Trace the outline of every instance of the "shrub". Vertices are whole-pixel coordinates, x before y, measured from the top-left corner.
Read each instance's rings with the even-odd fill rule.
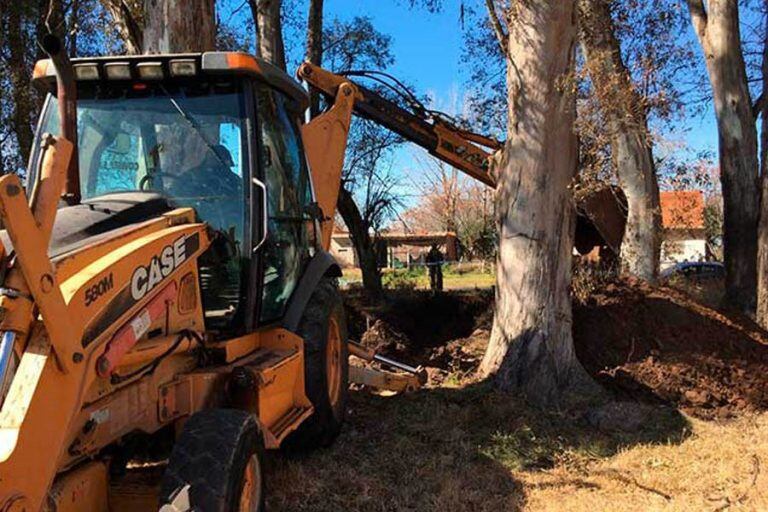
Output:
[[[382,283],[384,287],[397,290],[414,290],[419,284],[420,279],[426,275],[424,268],[413,268],[406,270],[401,270],[397,269],[384,273],[382,277]]]

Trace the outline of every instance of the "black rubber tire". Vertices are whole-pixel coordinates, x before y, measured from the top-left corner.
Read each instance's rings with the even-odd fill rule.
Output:
[[[264,511],[263,437],[253,416],[243,411],[232,409],[209,409],[194,414],[186,423],[181,434],[175,444],[162,480],[159,501],[161,506],[170,502],[181,488],[189,484],[189,500],[193,511],[200,512],[229,512],[238,510],[240,497],[243,489],[245,468],[254,453],[258,455],[262,499],[255,510]]]
[[[331,445],[340,432],[346,416],[349,376],[346,319],[342,299],[338,289],[338,284],[335,278],[323,277],[312,295],[302,316],[297,332],[304,340],[305,372],[305,388],[307,396],[314,407],[314,413],[285,441],[285,447],[289,450],[308,450]],[[341,387],[338,401],[333,407],[329,397],[326,370],[326,349],[330,317],[335,317],[340,332],[341,342]]]

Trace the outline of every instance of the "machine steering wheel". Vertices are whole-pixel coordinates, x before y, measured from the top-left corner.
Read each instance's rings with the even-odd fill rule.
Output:
[[[147,185],[155,180],[155,178],[168,178],[175,179],[179,178],[175,175],[163,172],[153,172],[142,177],[139,183],[139,190],[144,191],[153,189],[147,187]]]

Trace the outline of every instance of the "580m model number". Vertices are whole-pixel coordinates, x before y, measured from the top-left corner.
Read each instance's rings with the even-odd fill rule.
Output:
[[[113,275],[111,272],[110,274],[85,290],[85,305],[89,306],[100,297],[113,288]]]

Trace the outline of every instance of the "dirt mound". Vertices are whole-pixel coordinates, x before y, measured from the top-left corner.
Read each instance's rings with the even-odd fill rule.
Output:
[[[628,282],[612,283],[591,296],[585,305],[574,305],[573,333],[578,357],[590,373],[609,389],[624,397],[672,403],[699,417],[708,418],[730,417],[741,411],[768,409],[768,347],[765,333],[748,319],[737,315],[727,315],[697,303],[682,292],[664,287],[655,287]]]
[[[573,332],[577,355],[590,374],[620,398],[673,404],[700,418],[727,418],[744,411],[768,409],[768,336],[747,318],[720,312],[702,305],[681,291],[624,281],[607,284],[582,303],[574,304]],[[468,377],[477,368],[488,341],[493,311],[492,291],[475,290],[445,293],[434,297],[428,292],[396,292],[380,307],[368,306],[360,294],[347,294],[351,336],[389,356],[428,367],[432,383],[440,383],[450,374]]]

